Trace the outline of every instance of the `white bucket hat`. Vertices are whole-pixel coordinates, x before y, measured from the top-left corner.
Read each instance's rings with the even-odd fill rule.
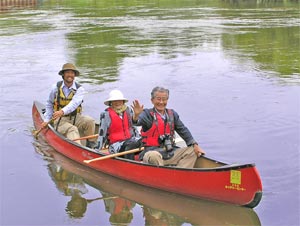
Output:
[[[108,106],[109,106],[109,104],[111,101],[122,100],[125,102],[129,102],[127,101],[129,100],[124,97],[122,92],[118,90],[112,90],[109,94],[109,98],[103,103]]]

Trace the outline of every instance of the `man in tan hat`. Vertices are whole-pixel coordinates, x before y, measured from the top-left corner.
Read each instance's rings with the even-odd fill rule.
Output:
[[[79,76],[79,72],[74,65],[70,63],[65,63],[58,74],[62,76],[62,80],[53,85],[48,99],[46,103],[45,122],[43,123],[44,127],[48,121],[53,120],[55,129],[68,138],[72,140],[85,136],[93,135],[95,131],[95,121],[91,117],[87,116],[81,114],[82,110],[82,104],[85,91],[81,85],[74,81],[76,76]],[[94,140],[87,140],[87,146],[93,148],[95,144]],[[81,144],[80,140],[75,142]]]
[[[110,153],[116,153],[121,152],[140,147],[141,146],[140,137],[136,127],[134,127],[132,122],[133,112],[132,108],[127,106],[125,103],[129,101],[123,96],[122,91],[116,90],[112,90],[109,94],[109,98],[103,103],[109,107],[105,111],[101,113],[100,118],[100,126],[99,131],[98,144],[97,148],[100,150],[107,144],[109,145],[109,149]],[[132,155],[125,155],[124,157],[129,159],[133,159],[135,155],[131,154]]]

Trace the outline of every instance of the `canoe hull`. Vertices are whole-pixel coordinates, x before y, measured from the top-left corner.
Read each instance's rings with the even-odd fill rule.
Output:
[[[201,168],[184,169],[173,167],[148,165],[138,161],[133,161],[120,158],[107,159],[102,161],[96,161],[89,163],[84,163],[84,160],[87,160],[100,157],[106,154],[96,153],[89,149],[69,140],[58,133],[50,125],[49,128],[44,129],[41,133],[50,146],[52,146],[56,151],[73,160],[79,163],[94,169],[122,179],[137,183],[142,185],[180,194],[202,199],[206,199],[234,204],[253,208],[259,204],[262,196],[262,183],[254,164],[234,165],[230,165],[223,163],[204,157],[202,157],[197,160],[196,166]],[[32,112],[34,124],[37,129],[41,127],[43,119],[42,109],[43,105],[34,101]]]

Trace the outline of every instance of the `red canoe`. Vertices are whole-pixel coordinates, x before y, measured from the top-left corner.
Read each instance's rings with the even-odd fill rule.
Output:
[[[84,180],[79,180],[98,190],[102,195],[106,193],[107,197],[118,197],[118,199],[123,199],[132,201],[143,207],[143,211],[150,209],[160,213],[160,219],[164,219],[163,223],[156,222],[153,224],[149,223],[148,225],[210,225],[214,226],[219,225],[249,225],[261,226],[261,221],[253,209],[230,204],[198,199],[168,192],[152,188],[147,187],[111,176],[101,172],[94,170],[69,159],[51,148],[45,148],[42,143],[41,147],[37,145],[36,150],[42,154],[51,158],[48,165],[49,169],[55,167],[56,170],[49,170],[49,174],[54,182],[58,184],[58,190],[63,182],[66,187],[70,184],[75,187],[78,180],[74,180],[74,175],[79,176]],[[171,222],[168,221],[169,217],[164,217],[166,213],[175,215],[179,223],[178,217],[183,220],[186,224],[180,223],[175,224],[173,216]],[[145,222],[148,217],[144,214]],[[62,182],[61,175],[65,176]],[[134,215],[137,214],[133,210]],[[59,173],[56,172],[59,168]]]
[[[116,177],[146,186],[155,188],[170,192],[197,198],[218,201],[253,208],[259,204],[262,196],[262,185],[260,177],[254,164],[227,164],[205,157],[198,158],[194,168],[190,169],[186,169],[164,166],[157,166],[141,163],[143,162],[129,160],[117,157],[100,161],[94,161],[86,164],[83,160],[88,160],[107,155],[104,153],[97,153],[90,149],[82,146],[66,138],[57,132],[50,124],[47,129],[43,129],[41,132],[48,144],[53,147],[56,151],[73,160],[81,164]],[[32,114],[35,127],[39,129],[43,120],[43,113],[44,105],[38,102],[34,102],[32,110]]]

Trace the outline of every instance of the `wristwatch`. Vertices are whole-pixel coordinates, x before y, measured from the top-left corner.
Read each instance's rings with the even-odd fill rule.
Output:
[[[191,144],[187,146],[194,146],[195,144],[198,145],[198,143],[196,142],[194,142]]]

